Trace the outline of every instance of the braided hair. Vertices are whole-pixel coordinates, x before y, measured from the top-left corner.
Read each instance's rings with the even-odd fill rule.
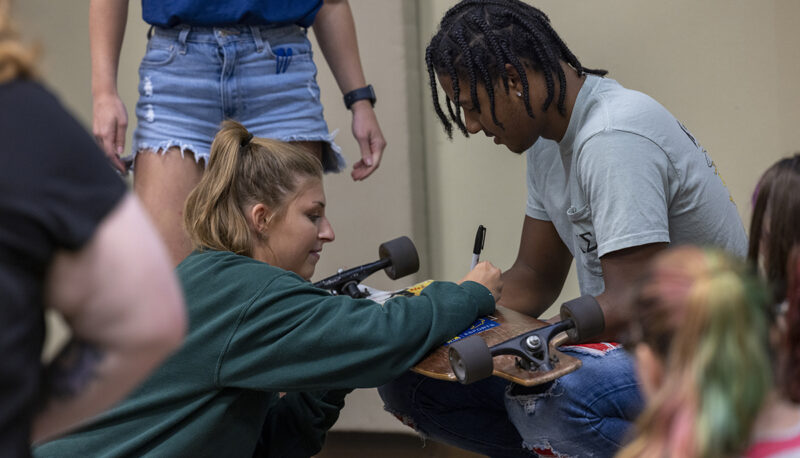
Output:
[[[533,119],[534,115],[529,99],[529,85],[525,70],[526,64],[544,74],[548,94],[541,109],[546,111],[555,97],[556,79],[560,89],[557,104],[558,112],[565,116],[566,77],[560,62],[564,61],[573,67],[579,76],[588,73],[603,76],[608,71],[584,68],[551,26],[549,19],[543,12],[519,0],[462,0],[445,14],[437,32],[428,45],[425,56],[435,111],[443,124],[448,137],[452,138],[453,123],[468,137],[468,133],[461,116],[459,76],[470,83],[469,89],[473,106],[480,114],[481,110],[477,95],[477,86],[480,81],[489,96],[492,121],[503,129],[496,116],[495,107],[494,81],[500,76],[507,94],[509,89],[506,64],[512,65],[520,76],[523,98],[527,114]],[[451,77],[454,99],[445,98],[448,115],[445,114],[440,104],[436,84],[436,74],[444,74]]]

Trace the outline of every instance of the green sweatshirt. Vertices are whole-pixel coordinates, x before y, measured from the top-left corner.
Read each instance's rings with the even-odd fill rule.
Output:
[[[208,251],[191,253],[177,268],[187,303],[190,329],[182,347],[123,402],[73,434],[37,447],[33,452],[38,457],[133,456],[251,457],[263,430],[262,448],[271,456],[310,456],[320,451],[325,433],[336,421],[346,393],[353,388],[379,386],[401,375],[432,349],[469,326],[477,317],[493,312],[495,303],[488,289],[477,283],[434,282],[418,297],[396,297],[381,305],[369,300],[329,295],[293,273],[229,252]]]

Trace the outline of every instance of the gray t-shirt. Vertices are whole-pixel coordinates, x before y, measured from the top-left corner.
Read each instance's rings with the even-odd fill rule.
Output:
[[[527,152],[528,178],[528,199],[526,213],[529,217],[552,222],[560,237],[576,259],[581,293],[596,295],[604,291],[603,273],[599,258],[605,254],[626,248],[657,242],[684,243],[718,247],[740,256],[746,255],[747,237],[732,198],[709,155],[688,131],[660,104],[645,94],[624,88],[614,80],[588,75],[578,95],[567,130],[561,142],[539,139]]]

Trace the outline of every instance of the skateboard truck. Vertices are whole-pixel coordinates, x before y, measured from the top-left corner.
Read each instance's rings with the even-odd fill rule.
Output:
[[[459,382],[469,384],[492,375],[493,369],[492,357],[500,355],[515,355],[517,367],[531,371],[540,370],[544,372],[553,370],[553,363],[557,362],[556,356],[550,353],[550,341],[559,333],[566,332],[573,342],[584,341],[600,334],[604,329],[604,318],[602,310],[594,297],[586,295],[562,304],[560,315],[563,320],[554,324],[530,331],[507,340],[491,347],[477,334],[457,341],[451,345],[448,355],[451,367]]]
[[[504,354],[509,354],[517,356],[516,362],[519,368],[531,371],[539,370],[548,371],[553,369],[552,364],[556,355],[550,355],[549,344],[553,337],[557,334],[574,326],[571,320],[566,320],[555,324],[548,326],[523,334],[491,347],[490,352],[492,356]]]
[[[386,272],[387,276],[394,280],[415,273],[419,270],[419,260],[416,248],[412,241],[407,236],[402,236],[386,242],[379,246],[379,260],[346,270],[342,270],[336,274],[314,283],[315,287],[329,290],[336,295],[346,295],[356,298],[362,298],[368,296],[358,288],[358,284],[372,274],[382,269]]]

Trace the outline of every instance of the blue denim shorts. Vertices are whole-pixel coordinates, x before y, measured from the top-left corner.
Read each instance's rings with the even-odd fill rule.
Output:
[[[324,117],[310,43],[303,28],[293,25],[276,27],[258,26],[238,26],[219,28],[180,26],[172,28],[154,28],[139,70],[139,99],[136,107],[137,123],[133,141],[134,153],[144,150],[160,151],[177,145],[182,152],[191,151],[198,162],[208,163],[211,143],[223,120],[236,119],[256,136],[288,141],[323,141],[323,165],[326,171],[339,171],[345,166],[340,147],[332,141],[336,133],[329,133]]]

